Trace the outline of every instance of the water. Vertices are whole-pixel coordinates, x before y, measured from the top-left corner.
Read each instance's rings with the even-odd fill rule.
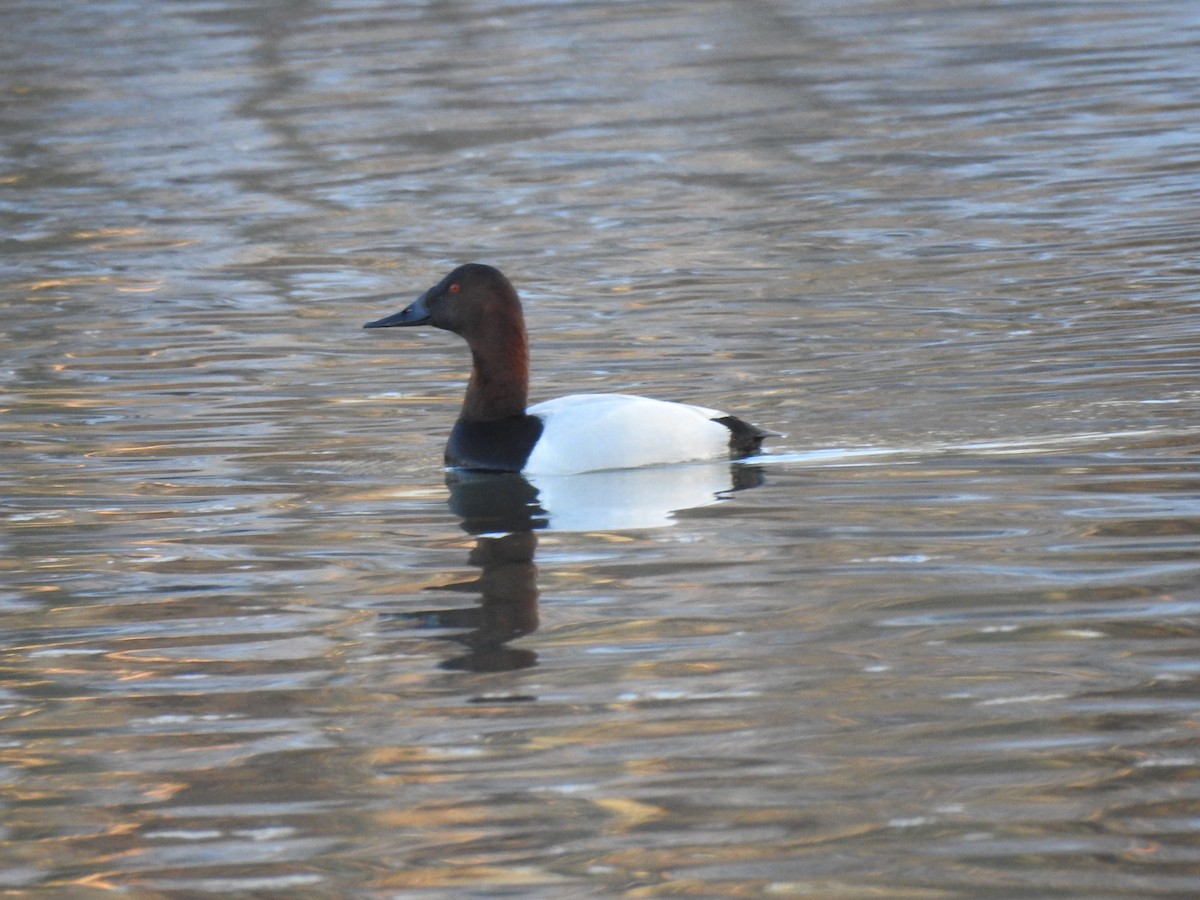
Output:
[[[447,896],[1194,897],[1200,890],[1197,663],[1200,509],[1195,208],[1200,19],[1189,3],[675,3],[91,2],[63,6],[18,0],[0,12],[4,113],[0,184],[4,498],[1,885],[15,896]],[[464,387],[466,349],[444,332],[362,332],[468,258],[499,264],[521,288],[534,341],[534,399],[568,390],[629,391],[722,407],[784,434],[757,461],[552,481],[445,479],[439,453]]]

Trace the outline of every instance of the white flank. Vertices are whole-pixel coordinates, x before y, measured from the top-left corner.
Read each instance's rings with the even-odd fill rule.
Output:
[[[624,394],[587,394],[561,397],[531,406],[527,411],[543,420],[543,431],[524,468],[525,472],[536,474],[564,474],[669,464],[728,455],[730,433],[726,427],[712,420],[727,414],[712,409]]]

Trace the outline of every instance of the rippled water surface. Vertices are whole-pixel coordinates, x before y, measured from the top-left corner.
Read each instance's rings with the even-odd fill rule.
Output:
[[[531,897],[690,896],[1191,898],[1200,894],[1200,227],[1200,16],[1191,2],[644,2],[408,3],[361,0],[95,0],[66,4],[11,0],[0,12],[0,356],[3,530],[0,597],[0,887],[14,896]],[[725,408],[782,434],[758,460],[562,479],[446,477],[439,455],[466,381],[467,351],[454,336],[430,330],[362,332],[361,323],[399,309],[458,261],[499,264],[521,289],[534,342],[534,398],[570,391],[630,391]]]

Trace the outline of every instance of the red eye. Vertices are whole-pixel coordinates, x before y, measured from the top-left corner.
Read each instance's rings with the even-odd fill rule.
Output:
[[[461,289],[459,283],[452,283],[448,288],[448,293],[454,294],[458,293]]]

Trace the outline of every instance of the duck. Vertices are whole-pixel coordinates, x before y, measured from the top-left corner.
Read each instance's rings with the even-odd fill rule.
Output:
[[[775,434],[720,410],[622,393],[573,394],[528,405],[530,365],[528,340],[520,298],[508,278],[491,265],[468,263],[457,267],[401,311],[363,325],[368,329],[431,325],[465,338],[472,357],[472,369],[459,415],[445,446],[444,461],[447,468],[535,475],[564,475],[724,458],[739,459],[760,453],[764,439]]]

